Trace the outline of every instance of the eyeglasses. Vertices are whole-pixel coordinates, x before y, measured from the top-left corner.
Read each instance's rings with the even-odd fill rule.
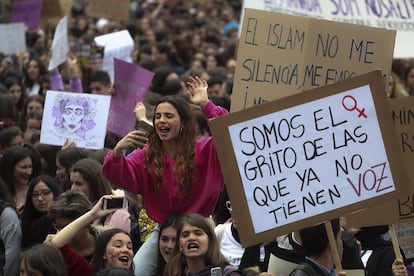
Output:
[[[37,200],[39,197],[40,196],[44,199],[51,194],[51,190],[42,190],[39,192],[33,192],[32,197],[33,200]]]
[[[232,211],[231,201],[230,203],[230,201],[226,201],[226,209],[227,207],[228,211]]]

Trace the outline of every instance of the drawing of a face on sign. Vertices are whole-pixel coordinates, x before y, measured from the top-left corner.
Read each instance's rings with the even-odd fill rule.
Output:
[[[63,126],[70,132],[74,132],[78,130],[81,126],[82,121],[84,117],[84,110],[82,106],[78,105],[74,104],[76,105],[69,105],[65,106],[62,117],[63,117]]]
[[[55,104],[53,107],[53,116],[55,119],[55,124],[56,130],[60,135],[64,135],[77,136],[84,139],[87,131],[93,129],[96,124],[95,122],[96,110],[96,99],[92,99],[86,96],[75,95],[75,96],[62,95],[55,98]]]

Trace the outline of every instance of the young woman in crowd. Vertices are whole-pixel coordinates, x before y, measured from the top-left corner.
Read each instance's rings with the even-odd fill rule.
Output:
[[[404,79],[406,87],[407,90],[410,96],[414,96],[414,65],[410,65],[406,70],[404,75]]]
[[[26,199],[26,203],[22,215],[22,248],[27,248],[35,244],[41,243],[44,241],[48,234],[52,234],[56,233],[56,229],[53,227],[52,222],[47,216],[47,211],[50,204],[60,195],[61,191],[59,184],[54,178],[48,175],[41,175],[30,181]]]
[[[57,276],[66,276],[68,275],[65,262],[62,255],[59,250],[49,245],[37,244],[23,251],[20,255],[20,276],[46,276],[50,275]]]
[[[5,183],[0,176],[0,239],[3,243],[4,247],[5,258],[5,262],[4,267],[0,267],[0,272],[3,271],[4,275],[18,275],[18,259],[20,250],[21,240],[21,232],[20,221],[17,214],[14,203],[13,198],[9,192]]]
[[[177,231],[177,239],[175,249],[175,254],[167,264],[163,275],[168,276],[195,275],[203,276],[206,275],[212,275],[212,271],[217,270],[217,275],[230,276],[242,275],[237,268],[229,264],[227,260],[221,253],[217,238],[209,221],[204,217],[195,213],[183,216],[182,221]]]
[[[113,194],[112,188],[110,184],[101,173],[102,166],[97,160],[86,158],[75,163],[72,167],[70,173],[71,190],[77,190],[83,192],[88,198],[91,203],[94,204],[104,195],[109,195]],[[127,208],[121,208],[97,221],[95,223],[100,225],[123,229],[124,230],[129,233],[131,225],[130,215]]]
[[[59,151],[56,155],[56,177],[60,184],[63,191],[67,191],[71,188],[70,177],[70,169],[76,162],[80,160],[88,157],[86,153],[82,149],[74,147],[69,147]]]
[[[13,103],[16,107],[16,109],[20,112],[23,110],[24,104],[26,98],[24,89],[22,84],[18,78],[13,76],[8,76],[4,81],[4,85],[6,86],[8,93],[11,98]]]
[[[29,182],[32,177],[39,175],[41,166],[40,161],[40,157],[36,154],[35,150],[26,145],[27,146],[15,146],[7,149],[0,161],[0,175],[6,183],[8,189],[14,200],[14,203],[19,214],[21,214],[25,205]]]
[[[181,221],[181,216],[177,215],[172,215],[167,218],[161,225],[160,223],[159,231],[160,235],[158,241],[158,256],[157,273],[154,275],[162,275],[166,265],[173,255],[176,243],[177,230],[179,225]]]
[[[160,224],[169,216],[173,214],[183,214],[191,212],[197,212],[207,217],[214,212],[216,202],[223,185],[223,178],[213,138],[209,137],[196,140],[196,121],[188,102],[182,96],[165,96],[156,104],[153,122],[155,131],[148,138],[139,130],[131,132],[118,142],[113,151],[109,152],[104,160],[103,174],[112,182],[135,194],[142,194],[144,201],[144,206],[150,218]],[[207,82],[197,78],[191,78],[188,84],[190,91],[188,96],[194,104],[199,105],[205,115],[209,118],[227,114],[227,110],[217,106],[207,99]],[[143,245],[135,256],[134,261],[135,266],[140,268],[140,275],[151,275],[155,272],[157,255],[157,242],[160,228],[156,227],[151,236]],[[133,148],[138,148],[128,155],[124,155],[124,151]],[[142,148],[147,143],[146,147]]]
[[[132,261],[133,255],[132,242],[128,233],[120,229],[114,228],[106,230],[99,235],[94,246],[94,251],[91,264],[76,251],[68,245],[78,234],[78,232],[87,227],[95,220],[114,212],[116,209],[103,209],[103,205],[104,199],[110,199],[114,197],[110,195],[106,195],[99,199],[93,208],[75,220],[69,223],[50,240],[50,244],[55,247],[60,249],[63,255],[69,271],[69,275],[94,275],[101,270],[110,267],[120,267],[132,269]]]
[[[92,205],[87,198],[82,192],[69,190],[63,193],[53,202],[49,205],[48,212],[48,217],[53,221],[53,225],[58,233],[69,224],[87,212],[92,208]],[[66,245],[77,252],[88,262],[90,262],[95,248],[96,240],[101,231],[92,225],[88,224],[78,230],[76,234],[70,240]],[[47,240],[51,240],[48,236]]]
[[[42,95],[42,89],[40,81],[40,77],[46,74],[48,72],[47,71],[44,65],[40,60],[35,57],[31,57],[24,71],[24,79],[26,88],[26,92],[24,93],[28,96],[37,95]]]

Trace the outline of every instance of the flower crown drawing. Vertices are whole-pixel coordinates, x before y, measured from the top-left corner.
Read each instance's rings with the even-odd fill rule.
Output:
[[[55,97],[54,101],[54,105],[52,109],[52,115],[55,119],[54,126],[57,132],[61,134],[66,133],[69,129],[66,128],[65,123],[65,117],[64,115],[68,106],[77,106],[83,110],[82,116],[79,122],[80,126],[77,126],[76,131],[72,133],[74,133],[81,138],[85,139],[86,132],[94,128],[96,124],[95,119],[97,113],[96,106],[98,100],[89,97],[84,95],[71,95],[63,94]]]

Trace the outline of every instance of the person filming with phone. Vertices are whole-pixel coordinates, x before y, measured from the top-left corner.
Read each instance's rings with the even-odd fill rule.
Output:
[[[60,250],[66,263],[69,275],[94,275],[99,271],[106,268],[115,267],[120,267],[132,270],[133,251],[131,238],[128,232],[118,228],[110,228],[99,233],[94,241],[92,258],[88,261],[81,253],[71,246],[71,242],[85,229],[88,229],[95,220],[106,216],[125,206],[125,199],[111,195],[103,195],[91,209],[76,219],[71,221],[66,225],[59,228],[58,233],[44,242]],[[69,191],[69,193],[80,193],[75,191]]]
[[[162,97],[155,106],[153,122],[154,130],[147,139],[144,132],[136,130],[129,133],[117,143],[113,150],[106,155],[103,167],[103,175],[111,182],[135,194],[141,194],[144,199],[144,206],[149,217],[157,223],[161,223],[169,216],[173,214],[199,213],[206,218],[213,213],[220,192],[224,183],[213,137],[196,139],[196,131],[197,127],[195,117],[191,110],[189,100],[183,96],[175,95]],[[227,110],[214,104],[208,99],[207,90],[207,82],[197,77],[191,78],[187,84],[189,89],[187,94],[192,103],[200,106],[202,111],[207,118],[211,118],[228,114]],[[138,251],[134,258],[134,266],[140,268],[139,275],[152,275],[156,272],[157,254],[157,244],[159,232],[159,228],[155,227],[153,233]],[[136,149],[126,156],[125,151],[135,148]]]

